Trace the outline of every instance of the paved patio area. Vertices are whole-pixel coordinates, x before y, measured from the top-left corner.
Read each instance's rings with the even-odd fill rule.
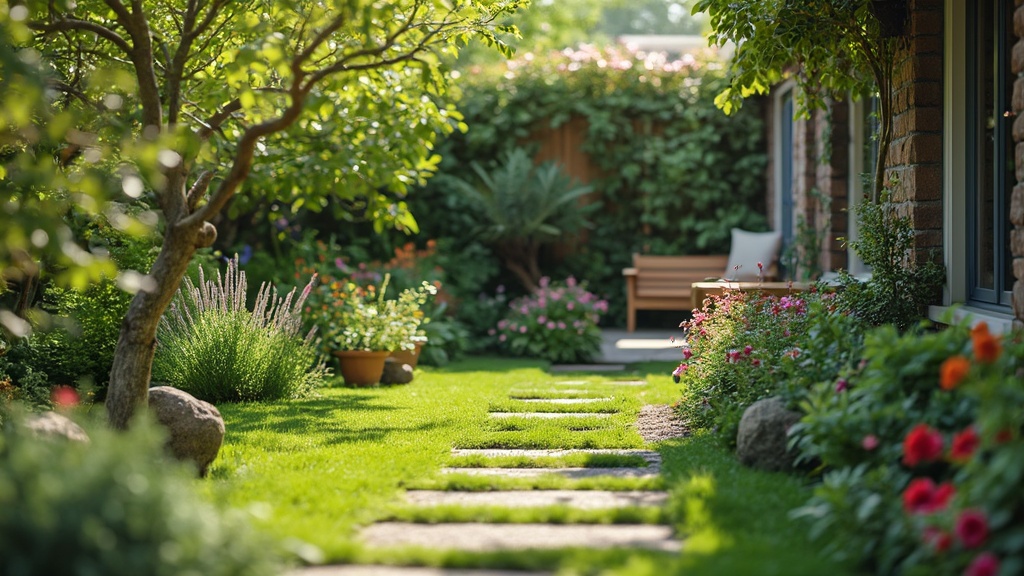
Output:
[[[672,362],[680,360],[681,354],[678,348],[682,345],[682,329],[639,330],[630,333],[623,329],[603,329],[602,334],[602,348],[601,355],[594,360],[598,363],[619,364],[647,361],[667,361]],[[674,337],[675,341],[670,340]]]

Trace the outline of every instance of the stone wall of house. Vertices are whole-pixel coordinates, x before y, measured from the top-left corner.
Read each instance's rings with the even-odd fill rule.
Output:
[[[898,54],[895,65],[893,142],[889,152],[888,177],[897,177],[901,185],[903,205],[902,213],[910,217],[916,230],[915,249],[918,260],[942,261],[943,227],[942,187],[943,134],[943,0],[911,0],[906,45]]]
[[[1011,233],[1011,247],[1013,258],[1013,269],[1016,280],[1013,289],[1013,307],[1017,328],[1024,327],[1024,0],[1016,0],[1017,7],[1014,14],[1014,31],[1018,39],[1012,51],[1012,72],[1017,75],[1014,85],[1012,105],[1016,117],[1013,126],[1013,138],[1015,143],[1016,177],[1017,183],[1013,190],[1011,201],[1010,219],[1013,226]]]

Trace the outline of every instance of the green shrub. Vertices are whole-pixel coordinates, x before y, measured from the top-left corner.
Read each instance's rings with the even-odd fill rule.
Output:
[[[863,319],[866,323],[876,326],[892,324],[902,331],[917,325],[923,315],[924,306],[932,301],[945,279],[944,267],[931,261],[922,263],[912,260],[911,255],[915,232],[910,218],[898,216],[899,205],[892,200],[892,191],[886,189],[877,203],[865,201],[856,206],[859,237],[850,244],[872,272],[871,278],[864,283],[843,272],[839,280],[842,285],[839,302],[840,308]]]
[[[890,325],[867,335],[863,366],[842,389],[823,383],[802,407],[808,414],[790,432],[803,457],[817,459],[827,470],[812,499],[794,515],[811,519],[812,536],[828,533],[833,555],[857,559],[873,574],[961,574],[973,562],[995,561],[1003,566],[1003,574],[1014,574],[1024,567],[1024,502],[1019,489],[1024,477],[1024,447],[1021,442],[1024,420],[1019,407],[1024,398],[1024,348],[1019,338],[1008,337],[1001,343],[981,324],[970,331],[964,326],[954,326],[940,332],[901,335]],[[985,525],[976,543],[965,539],[959,522],[968,515]]]
[[[499,322],[495,331],[501,346],[516,355],[540,358],[554,362],[587,362],[600,351],[601,333],[597,326],[601,315],[607,311],[607,302],[587,291],[584,284],[578,284],[572,276],[564,283],[551,284],[547,277],[542,277],[539,288],[531,295],[514,300],[510,304],[505,318]]]
[[[225,276],[207,282],[201,268],[198,287],[188,278],[161,322],[158,332],[158,346],[153,366],[153,379],[186,391],[198,398],[211,402],[232,401],[256,401],[298,397],[309,393],[319,385],[326,373],[325,365],[318,351],[313,329],[303,338],[301,310],[312,286],[312,282],[297,296],[294,288],[284,299],[269,285],[262,286],[252,312],[246,309],[246,274],[238,269],[237,257],[229,263]]]
[[[0,419],[0,566],[0,572],[6,576],[65,575],[69,576],[206,575],[268,576],[282,573],[271,542],[254,532],[242,513],[220,511],[197,497],[189,471],[162,458],[162,438],[155,426],[138,421],[130,433],[116,433],[101,425],[89,427],[90,444],[36,438],[19,426],[19,415]]]

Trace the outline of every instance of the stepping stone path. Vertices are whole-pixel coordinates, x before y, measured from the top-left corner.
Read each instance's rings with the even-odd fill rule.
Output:
[[[364,529],[358,537],[364,545],[376,548],[412,546],[434,549],[475,552],[513,550],[575,548],[630,548],[674,552],[682,548],[669,526],[643,524],[532,524],[461,522],[434,523],[380,522]],[[406,504],[418,507],[446,506],[520,508],[566,507],[587,510],[633,507],[661,507],[668,501],[664,491],[550,490],[509,490],[477,492],[422,490],[410,490],[404,495]],[[520,478],[554,474],[570,478],[652,478],[660,474],[661,458],[656,451],[619,449],[455,449],[451,450],[454,457],[476,456],[486,458],[558,458],[576,454],[638,456],[646,461],[645,466],[612,468],[499,468],[495,467],[445,468],[441,473]],[[379,566],[330,566],[307,569],[294,574],[304,576],[526,576],[526,573],[495,570],[450,570],[431,568],[402,568]],[[607,418],[610,413],[491,412],[491,418]],[[525,402],[561,404],[582,404],[613,400],[609,398],[559,398],[519,399]],[[558,393],[588,393],[586,380],[563,380],[554,384],[576,388],[553,390]],[[647,385],[643,380],[610,380],[602,384],[629,386]],[[529,576],[541,576],[547,573],[529,573]]]

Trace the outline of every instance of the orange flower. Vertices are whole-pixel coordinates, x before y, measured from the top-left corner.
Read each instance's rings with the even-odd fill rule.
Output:
[[[958,355],[947,359],[940,365],[940,385],[943,390],[951,390],[957,387],[968,374],[970,367],[969,360],[963,356]]]
[[[990,334],[987,324],[983,322],[977,325],[972,329],[971,334],[975,358],[979,361],[989,363],[994,362],[999,356],[1001,352],[1001,345],[998,339],[994,336]]]

